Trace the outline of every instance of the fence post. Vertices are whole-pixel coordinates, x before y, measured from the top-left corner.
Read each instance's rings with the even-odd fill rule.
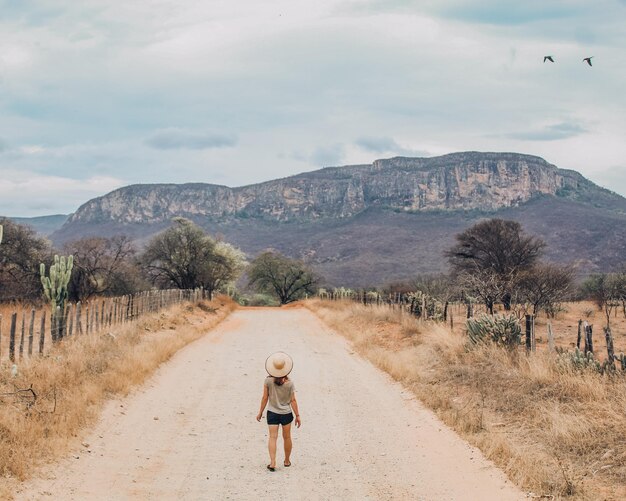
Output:
[[[70,304],[68,308],[68,312],[67,317],[69,320],[69,324],[67,330],[66,328],[67,334],[70,338],[73,334],[74,322],[74,314],[76,306],[74,306],[74,311],[72,311],[72,305]],[[66,322],[67,324],[67,319]]]
[[[62,325],[62,320],[63,322],[60,306],[57,306],[56,309],[55,315],[55,319],[56,341],[59,341],[63,326]]]
[[[19,353],[20,361],[23,357],[24,348],[25,334],[25,313],[23,310],[22,314],[21,329],[20,342],[19,349]]]
[[[534,316],[527,314],[525,317],[525,345],[527,353],[531,352],[533,350],[534,338]]]
[[[81,311],[81,301],[78,301],[76,305],[76,309],[75,313],[76,319],[76,335],[83,334],[82,324]]]
[[[29,327],[28,346],[28,355],[32,357],[32,352],[34,336],[34,325],[36,312],[35,308],[31,310],[31,315]]]
[[[593,353],[593,344],[592,335],[593,331],[592,330],[593,326],[585,322],[584,327],[585,336],[584,341],[584,353],[586,354],[589,352]]]
[[[615,361],[614,350],[614,346],[613,339],[610,327],[605,327],[604,329],[606,340],[608,359],[608,363],[614,370],[615,366],[614,359]]]
[[[44,310],[42,314],[41,321],[40,329],[39,350],[39,355],[43,355],[45,336],[45,327],[46,311]]]
[[[10,339],[9,340],[9,358],[11,362],[15,362],[15,338],[16,330],[17,316],[16,312],[11,315]]]
[[[551,324],[551,322],[548,322],[547,326],[548,334],[548,343],[549,351],[551,352],[555,351],[555,342]]]
[[[577,349],[580,349],[580,346],[582,338],[582,327],[583,323],[582,319],[579,319],[578,324],[577,338],[577,342],[576,345]]]

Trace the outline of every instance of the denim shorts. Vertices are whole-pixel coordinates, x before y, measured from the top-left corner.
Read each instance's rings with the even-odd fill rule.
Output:
[[[267,425],[288,425],[293,421],[294,417],[292,411],[287,414],[281,414],[275,413],[269,410],[267,412]]]

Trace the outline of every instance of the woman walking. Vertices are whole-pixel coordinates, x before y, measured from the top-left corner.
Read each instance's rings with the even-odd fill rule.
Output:
[[[267,465],[268,470],[274,472],[276,467],[276,456],[278,432],[279,426],[282,426],[285,458],[283,463],[285,467],[291,466],[290,457],[292,449],[291,426],[295,416],[296,427],[302,426],[295,394],[295,388],[293,382],[287,377],[293,366],[293,362],[290,356],[282,352],[276,352],[268,357],[265,364],[266,370],[269,375],[265,380],[259,413],[256,418],[257,422],[261,420],[264,409],[268,404],[267,421],[269,429],[269,435],[268,446],[271,463]]]

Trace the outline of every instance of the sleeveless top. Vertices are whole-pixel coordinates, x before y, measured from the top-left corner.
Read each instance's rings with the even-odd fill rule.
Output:
[[[293,382],[291,380],[287,380],[283,385],[277,385],[274,381],[274,377],[269,376],[265,379],[264,383],[268,390],[269,399],[268,400],[268,410],[277,414],[289,414],[291,410],[290,402],[295,389]]]

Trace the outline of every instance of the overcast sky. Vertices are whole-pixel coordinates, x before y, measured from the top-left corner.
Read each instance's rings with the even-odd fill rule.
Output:
[[[239,186],[327,166],[362,163],[396,155],[429,156],[464,150],[521,152],[541,156],[560,167],[575,169],[599,184],[626,196],[626,0],[517,1],[409,0],[300,1],[114,0],[0,0],[0,215],[27,216],[72,212],[84,201],[129,183],[202,182]],[[543,63],[544,55],[553,55],[555,63]],[[581,61],[592,55],[593,68]]]

